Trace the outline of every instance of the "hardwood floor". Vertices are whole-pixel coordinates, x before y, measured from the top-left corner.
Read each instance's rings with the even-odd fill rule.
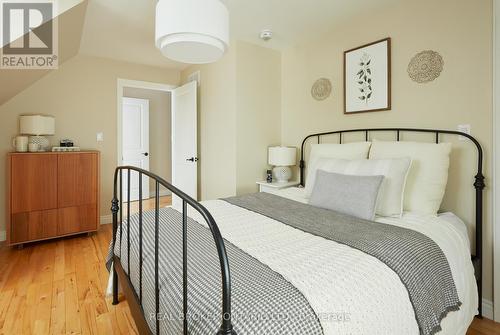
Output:
[[[171,205],[172,201],[171,196],[162,196],[164,197],[160,197],[160,201],[159,204],[160,208],[165,207]],[[143,209],[144,211],[154,209],[155,207],[155,203],[154,199],[143,200]],[[140,212],[139,211],[139,203],[140,202],[136,201],[130,203],[130,210],[131,214]],[[125,218],[127,214],[127,202],[123,203],[123,217]]]
[[[136,334],[135,325],[130,313],[127,302],[123,301],[115,307],[111,303],[111,299],[104,296],[108,280],[108,273],[104,264],[111,235],[111,225],[100,226],[99,232],[89,237],[87,235],[25,245],[23,249],[19,249],[2,246],[0,250],[0,334]]]
[[[112,225],[102,225],[98,233],[91,236],[86,235],[26,245],[22,250],[0,246],[0,334],[120,334],[138,334],[127,303],[122,296],[117,306],[111,305],[111,299],[104,296],[108,280],[108,273],[104,264],[112,234]],[[486,319],[475,319],[466,335],[500,335],[500,324]],[[144,210],[154,208],[154,201],[144,201]],[[161,202],[162,207],[170,203],[169,197],[164,197]],[[135,204],[131,204],[131,212],[135,211]]]
[[[481,320],[476,318],[471,325],[468,330],[467,335],[499,335],[500,333],[500,324],[488,319],[483,319]]]

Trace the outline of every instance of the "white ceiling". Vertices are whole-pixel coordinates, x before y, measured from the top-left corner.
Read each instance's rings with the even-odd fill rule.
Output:
[[[230,10],[231,16],[231,34],[238,39],[277,49],[282,49],[296,45],[315,38],[332,30],[338,24],[354,18],[358,15],[384,6],[400,2],[402,0],[222,0]],[[261,29],[271,29],[275,35],[271,41],[265,42],[259,39]]]
[[[230,12],[231,28],[231,38],[245,41],[276,49],[283,49],[303,42],[312,39],[333,29],[337,23],[346,21],[360,13],[369,11],[375,8],[396,3],[401,0],[240,0],[222,0],[227,6]],[[186,68],[186,64],[177,63],[164,58],[156,48],[154,42],[155,0],[89,0],[82,39],[80,52],[92,55],[117,59],[137,63],[180,69]],[[264,42],[259,39],[259,34],[262,29],[272,29],[274,33],[273,39],[268,42]]]

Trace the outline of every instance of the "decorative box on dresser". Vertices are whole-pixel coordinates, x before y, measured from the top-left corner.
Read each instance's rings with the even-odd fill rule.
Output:
[[[38,153],[9,153],[7,157],[7,195],[6,218],[7,240],[9,245],[21,244],[41,240],[70,235],[96,231],[99,223],[99,187],[100,153],[96,151],[83,151],[79,152],[55,153],[50,152]]]

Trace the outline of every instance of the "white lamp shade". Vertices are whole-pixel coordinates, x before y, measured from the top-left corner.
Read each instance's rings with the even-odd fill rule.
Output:
[[[194,64],[202,64],[215,62],[223,56],[229,45],[229,13],[225,5],[218,0],[159,0],[156,7],[156,45],[165,57],[180,62]]]
[[[20,116],[20,133],[26,135],[34,135],[38,136],[43,135],[55,135],[55,118],[50,116],[34,115],[26,115],[24,116]]]
[[[294,166],[296,163],[296,148],[292,147],[269,147],[269,159],[268,161],[270,165],[277,166]]]

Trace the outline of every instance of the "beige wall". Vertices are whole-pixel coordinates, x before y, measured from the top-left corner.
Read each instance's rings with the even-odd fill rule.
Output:
[[[267,146],[280,143],[280,57],[281,53],[244,42],[232,41],[230,50],[221,61],[213,64],[198,66],[192,66],[182,72],[183,83],[192,72],[200,71],[201,83],[199,89],[199,113],[200,191],[201,199],[213,199],[243,193],[253,192],[257,190],[255,182],[264,179],[267,166]]]
[[[171,93],[146,89],[128,87],[124,87],[123,92],[124,97],[143,99],[149,100],[149,148],[150,170],[167,181],[171,182]],[[151,178],[150,183],[150,191],[154,190],[154,182]]]
[[[237,146],[236,150],[237,161],[236,172],[237,194],[251,193],[257,191],[256,181],[265,180],[267,166],[267,148],[271,145],[279,145],[281,141],[280,134],[281,119],[280,115],[281,107],[281,53],[244,42],[237,42],[237,61],[236,65],[237,77],[237,105],[236,128]]]
[[[56,135],[50,138],[53,145],[57,144],[60,139],[67,138],[73,139],[75,143],[85,149],[96,149],[101,151],[101,215],[109,215],[111,196],[113,172],[117,162],[117,124],[116,120],[117,110],[117,78],[147,81],[177,85],[180,78],[180,72],[152,67],[79,55],[64,64],[57,70],[50,73],[4,104],[0,108],[0,176],[5,175],[5,154],[11,150],[10,144],[12,138],[18,133],[18,116],[22,114],[35,113],[49,114],[56,117]],[[96,143],[96,132],[104,131],[104,142]],[[0,213],[4,213],[4,192],[0,192]],[[0,189],[5,190],[5,178],[0,178]],[[5,229],[5,224],[2,216],[0,227],[0,231]]]
[[[458,124],[471,124],[472,134],[478,138],[485,150],[485,167],[486,183],[491,185],[492,123],[492,0],[479,1],[469,0],[449,0],[437,1],[427,0],[422,1],[405,1],[396,6],[382,9],[354,19],[337,27],[334,31],[311,42],[286,51],[282,55],[282,142],[286,145],[298,145],[307,134],[345,128],[399,126],[456,129]],[[343,111],[343,51],[386,37],[392,37],[392,111],[344,116]],[[474,169],[473,148],[462,142],[457,142],[453,154],[448,187],[443,209],[452,210],[466,220],[472,223],[474,194],[472,186]],[[429,84],[418,84],[410,80],[406,71],[409,60],[418,52],[429,49],[438,51],[444,58],[444,70],[439,78]],[[491,188],[487,186],[485,200],[484,298],[492,300],[492,235],[491,212]],[[333,96],[322,102],[317,102],[309,95],[312,82],[321,77],[331,78],[333,85]],[[448,142],[452,138],[442,138]],[[407,134],[404,139],[411,139]]]

